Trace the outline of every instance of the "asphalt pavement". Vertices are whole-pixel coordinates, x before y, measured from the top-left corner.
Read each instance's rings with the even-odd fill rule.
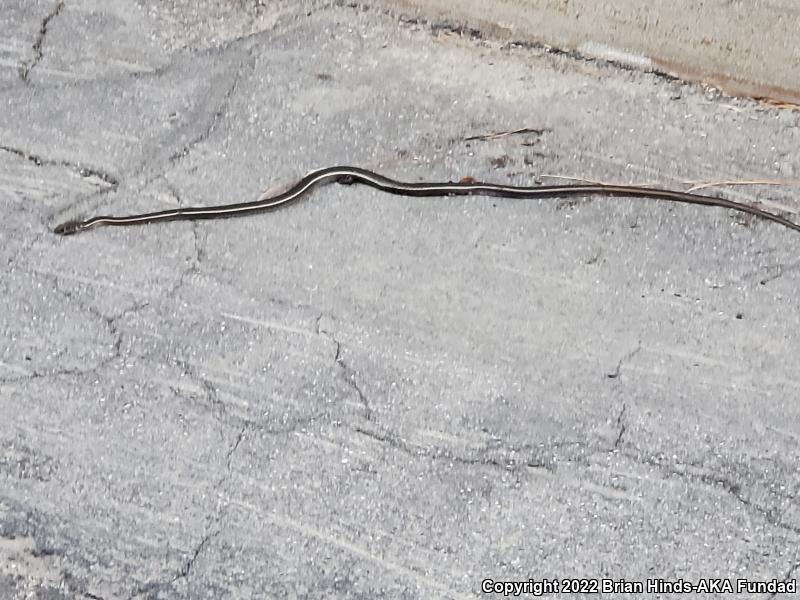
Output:
[[[0,598],[503,598],[484,591],[484,582],[588,580],[794,582],[800,575],[800,236],[788,229],[722,209],[634,199],[403,198],[353,186],[327,186],[287,209],[250,218],[103,229],[61,238],[51,228],[66,219],[253,200],[264,190],[284,188],[312,169],[346,163],[409,181],[474,179],[528,185],[583,179],[675,187],[722,181],[780,180],[785,184],[701,189],[800,219],[800,159],[800,114],[671,78],[400,16],[380,5],[281,2],[7,1],[0,10],[0,265]]]

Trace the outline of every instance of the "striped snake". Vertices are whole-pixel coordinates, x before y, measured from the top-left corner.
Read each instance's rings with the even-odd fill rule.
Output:
[[[60,224],[53,229],[56,234],[69,235],[103,226],[126,226],[180,220],[199,220],[251,215],[276,209],[298,201],[318,186],[333,183],[346,184],[362,184],[392,194],[415,197],[481,195],[517,199],[594,195],[646,198],[731,209],[780,224],[790,229],[800,232],[800,225],[780,216],[746,204],[721,198],[664,189],[626,185],[586,184],[525,187],[478,182],[468,179],[457,182],[443,182],[411,183],[395,180],[365,169],[346,166],[334,166],[313,171],[301,179],[287,191],[273,196],[262,194],[256,201],[207,207],[186,207],[125,216],[97,216],[84,220],[71,220]]]

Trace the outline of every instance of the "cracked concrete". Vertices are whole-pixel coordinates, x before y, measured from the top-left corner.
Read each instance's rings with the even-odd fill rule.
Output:
[[[28,83],[31,72],[39,63],[42,59],[44,55],[43,50],[43,46],[50,22],[60,13],[64,6],[64,0],[58,0],[53,7],[42,20],[39,29],[37,37],[33,44],[32,48],[34,56],[31,60],[23,64],[20,68],[20,77],[24,83]]]
[[[148,582],[135,590],[130,599],[145,597],[157,597],[163,592],[167,592],[173,590],[176,586],[180,582],[189,578],[195,563],[203,550],[214,537],[218,536],[220,532],[217,531],[203,536],[174,577],[165,582]]]
[[[409,180],[478,179],[522,184],[562,177],[686,186],[709,180],[798,178],[799,114],[717,94],[684,82],[495,39],[491,32],[393,16],[383,5],[330,2],[96,2],[71,0],[43,25],[56,3],[14,1],[1,15],[0,197],[3,201],[0,341],[0,596],[69,598],[324,597],[476,598],[482,579],[590,577],[692,579],[703,577],[797,578],[800,555],[800,442],[797,235],[758,221],[744,222],[722,210],[630,200],[510,202],[484,198],[410,199],[340,185],[323,188],[287,210],[247,219],[99,230],[69,238],[55,237],[49,229],[64,218],[251,200],[266,186],[283,186],[312,168],[349,162]],[[798,216],[797,188],[738,186],[718,193]],[[17,71],[39,39],[37,57],[24,82]]]
[[[625,413],[627,408],[627,404],[623,403],[622,408],[618,416],[617,415],[616,423],[619,429],[617,436],[614,442],[613,448],[617,449],[620,445],[622,443],[623,437],[627,429],[627,425],[624,421]]]
[[[33,163],[37,166],[47,165],[52,166],[66,167],[71,169],[84,178],[95,178],[99,179],[110,187],[116,187],[120,184],[115,176],[90,167],[80,165],[61,160],[52,160],[44,157],[31,154],[22,149],[5,146],[0,146],[0,150],[19,156]]]
[[[795,577],[795,573],[800,569],[800,561],[798,563],[792,566],[788,571],[785,576],[781,581],[788,584],[793,581]],[[779,596],[778,592],[774,592],[769,595],[769,598],[774,598]]]
[[[373,420],[373,414],[368,399],[362,389],[358,384],[356,371],[349,366],[345,361],[343,355],[342,344],[330,331],[321,328],[320,323],[325,315],[321,315],[316,319],[315,326],[315,332],[319,335],[323,335],[331,341],[335,349],[333,360],[341,369],[343,379],[347,384],[356,394],[360,404],[364,407],[364,418],[368,421]]]

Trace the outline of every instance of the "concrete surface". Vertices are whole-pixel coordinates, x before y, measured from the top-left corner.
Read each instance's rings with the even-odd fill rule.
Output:
[[[649,2],[626,0],[599,2],[591,0],[408,0],[386,0],[397,12],[437,22],[443,21],[497,38],[549,46],[584,58],[596,58],[638,68],[656,71],[717,87],[732,95],[766,99],[774,102],[800,104],[800,5],[794,0],[761,0],[757,2],[737,0],[657,0]]]
[[[102,230],[62,239],[49,230],[65,217],[254,199],[263,187],[291,182],[312,168],[349,162],[407,179],[478,179],[530,183],[550,174],[680,185],[687,180],[798,178],[799,113],[710,96],[692,85],[398,21],[379,7],[284,3],[68,1],[62,5],[14,1],[2,9],[3,72],[0,99],[0,195],[3,205],[0,297],[0,595],[4,598],[467,598],[480,596],[481,580],[612,577],[629,580],[722,577],[793,581],[800,571],[799,237],[786,229],[717,210],[637,200],[515,202],[484,198],[408,199],[356,188],[328,187],[285,211],[248,219]],[[797,189],[739,187],[724,194],[798,216]],[[525,127],[542,132],[466,143],[465,137]]]

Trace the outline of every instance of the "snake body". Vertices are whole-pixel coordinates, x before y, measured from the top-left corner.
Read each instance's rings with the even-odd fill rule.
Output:
[[[103,226],[127,226],[170,221],[211,219],[253,215],[286,206],[303,198],[318,186],[336,183],[347,185],[362,184],[391,194],[414,197],[429,197],[479,195],[518,199],[531,199],[554,197],[596,195],[647,198],[690,204],[721,207],[745,213],[780,224],[800,233],[800,225],[778,215],[738,202],[716,197],[650,187],[596,184],[557,185],[524,187],[463,180],[459,182],[405,182],[396,180],[362,168],[346,166],[334,166],[311,172],[286,191],[272,196],[264,194],[254,201],[206,207],[185,207],[127,216],[97,216],[84,220],[73,220],[62,223],[53,229],[56,234],[69,235]]]

